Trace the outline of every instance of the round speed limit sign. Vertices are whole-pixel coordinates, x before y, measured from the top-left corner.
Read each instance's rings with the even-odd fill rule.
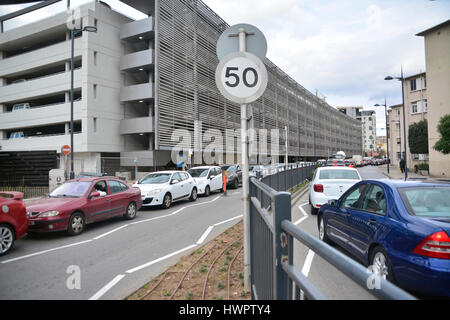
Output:
[[[228,55],[223,58],[218,65],[215,76],[218,89],[224,97],[233,102],[241,104],[246,104],[257,100],[264,92],[267,86],[268,79],[266,67],[258,57],[248,52],[236,52]]]

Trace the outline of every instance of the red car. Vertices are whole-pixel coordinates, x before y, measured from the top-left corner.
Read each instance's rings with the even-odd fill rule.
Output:
[[[19,192],[4,192],[0,191],[0,256],[10,251],[13,246],[15,240],[19,239],[21,237],[27,232],[28,226],[28,221],[26,215],[26,210],[24,202],[22,201],[23,197],[23,193]]]
[[[112,177],[95,177],[91,178],[81,178],[68,181],[54,190],[47,197],[30,202],[27,207],[27,214],[29,221],[29,233],[59,231],[63,230],[67,231],[69,235],[77,235],[83,232],[86,224],[108,219],[113,217],[122,216],[126,219],[134,219],[138,210],[141,208],[142,204],[140,189],[132,187],[127,184],[122,180]]]

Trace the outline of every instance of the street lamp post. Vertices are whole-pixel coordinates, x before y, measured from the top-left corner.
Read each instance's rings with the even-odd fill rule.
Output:
[[[79,34],[84,31],[91,32],[96,32],[97,28],[94,26],[86,26],[80,30],[75,28],[71,29],[71,60],[70,64],[71,68],[71,77],[70,100],[70,148],[71,146],[70,160],[71,164],[70,179],[75,179],[74,168],[74,109],[73,105],[74,99],[74,38]]]
[[[375,106],[384,106],[385,110],[386,129],[386,133],[387,153],[387,172],[389,175],[390,165],[389,146],[389,135],[388,116],[387,109],[386,96],[385,99],[384,105],[380,104],[375,104]]]
[[[395,79],[401,81],[402,85],[402,101],[403,121],[404,141],[404,154],[403,158],[404,162],[405,180],[407,179],[407,158],[406,133],[406,123],[405,114],[406,114],[405,110],[404,89],[404,81],[403,70],[401,67],[401,76],[399,77],[386,76],[384,80],[391,80]]]

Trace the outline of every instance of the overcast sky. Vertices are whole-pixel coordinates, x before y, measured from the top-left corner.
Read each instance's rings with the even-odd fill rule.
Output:
[[[450,18],[450,0],[277,0],[202,0],[229,24],[246,23],[253,24],[265,34],[268,44],[268,58],[312,93],[318,92],[331,106],[352,105],[360,105],[367,109],[377,109],[377,130],[379,135],[384,135],[384,108],[372,106],[377,103],[383,103],[386,96],[388,106],[401,103],[401,84],[397,81],[383,81],[386,75],[399,76],[401,64],[406,75],[411,75],[425,71],[424,39],[414,35]],[[141,17],[138,13],[127,9],[116,0],[103,0],[116,9],[122,11],[137,19]],[[20,6],[0,6],[0,15],[15,10]],[[84,3],[88,0],[78,0],[77,3]]]

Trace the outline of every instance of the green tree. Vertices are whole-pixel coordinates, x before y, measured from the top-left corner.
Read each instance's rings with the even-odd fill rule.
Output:
[[[450,114],[449,114],[442,116],[437,127],[437,129],[440,134],[440,139],[435,143],[433,148],[438,151],[444,154],[449,154],[450,152]]]
[[[425,120],[419,121],[421,122],[414,123],[409,126],[408,133],[408,140],[410,152],[413,154],[429,154],[428,147],[428,136],[427,121]]]

